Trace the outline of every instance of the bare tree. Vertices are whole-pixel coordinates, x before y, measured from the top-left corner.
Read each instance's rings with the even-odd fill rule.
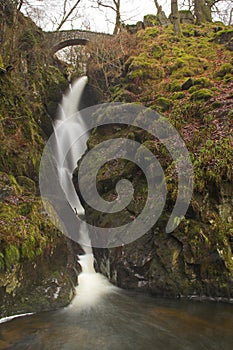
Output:
[[[171,0],[171,21],[173,25],[174,33],[178,36],[182,35],[181,34],[180,22],[180,18],[178,8],[178,4],[177,0]]]
[[[74,12],[77,8],[81,1],[82,0],[77,0],[70,8],[67,13],[67,6],[68,0],[64,0],[63,7],[63,16],[60,22],[60,23],[56,29],[57,31],[61,29],[61,28],[68,19]]]
[[[120,32],[121,26],[121,14],[120,10],[121,4],[121,0],[97,0],[97,3],[98,7],[102,7],[110,9],[114,11],[115,13],[115,25],[114,29],[113,34],[117,34]]]
[[[232,24],[233,14],[233,6],[230,11],[229,22],[228,20],[228,25],[231,25]]]

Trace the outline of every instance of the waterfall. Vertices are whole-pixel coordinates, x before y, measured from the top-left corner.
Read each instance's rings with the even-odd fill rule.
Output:
[[[83,91],[88,81],[87,77],[81,77],[71,85],[68,92],[63,96],[59,111],[58,116],[54,123],[54,133],[56,140],[55,158],[59,182],[67,200],[77,215],[77,221],[79,215],[83,215],[85,212],[76,193],[72,180],[72,175],[77,165],[77,161],[81,158],[87,148],[86,143],[88,138],[88,134],[85,130],[85,124],[78,109],[81,99]],[[108,281],[105,277],[95,271],[94,266],[94,258],[87,226],[85,222],[81,222],[80,229],[80,235],[83,249],[86,254],[79,256],[79,262],[82,268],[82,271],[78,278],[79,283],[76,289],[76,296],[71,304],[71,307],[87,308],[96,304],[100,300],[101,296],[115,289]],[[69,150],[66,155],[64,150],[67,149],[67,144]],[[77,115],[74,123],[72,116]]]

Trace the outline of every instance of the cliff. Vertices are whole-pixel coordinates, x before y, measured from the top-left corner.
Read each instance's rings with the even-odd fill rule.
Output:
[[[57,61],[51,58],[45,48],[43,32],[30,19],[25,17],[20,13],[15,13],[12,8],[1,4],[0,9],[0,94],[1,98],[0,111],[0,258],[0,316],[31,311],[54,308],[69,303],[73,294],[73,288],[77,278],[75,270],[77,266],[75,255],[67,244],[66,240],[50,222],[45,212],[39,195],[38,180],[40,159],[45,140],[51,131],[51,120],[54,116],[63,92],[68,85],[65,75],[64,67]]]
[[[98,87],[103,100],[141,104],[162,114],[176,129],[184,140],[192,160],[194,175],[194,190],[189,209],[177,228],[171,233],[166,233],[165,228],[177,196],[177,175],[175,165],[164,145],[152,136],[135,127],[109,126],[101,126],[93,130],[88,143],[89,151],[106,139],[125,138],[137,141],[148,148],[158,159],[164,171],[167,185],[167,199],[165,208],[157,223],[146,235],[130,244],[113,249],[95,249],[99,270],[106,275],[115,284],[123,288],[146,291],[161,296],[211,298],[228,300],[233,297],[233,237],[232,214],[233,210],[232,187],[232,126],[233,80],[232,41],[233,31],[231,27],[225,27],[221,22],[197,26],[190,24],[182,24],[182,38],[175,37],[171,26],[164,27],[152,26],[131,35],[123,33],[109,49],[107,56],[105,50],[101,56],[99,46],[98,57],[93,53],[89,66],[90,77],[92,84]],[[121,213],[105,214],[86,205],[87,222],[104,228],[120,226],[137,217],[145,204],[147,196],[147,185],[142,171],[130,161],[119,159],[114,159],[103,166],[97,174],[97,188],[100,195],[106,200],[111,201],[116,198],[115,185],[120,179],[125,178],[131,181],[135,190],[133,201]],[[79,194],[76,176],[74,180]],[[99,57],[105,57],[100,63]]]

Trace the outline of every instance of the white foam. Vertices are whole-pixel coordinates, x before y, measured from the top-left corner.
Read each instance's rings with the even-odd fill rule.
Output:
[[[4,323],[16,318],[22,317],[26,316],[33,315],[33,313],[26,313],[22,314],[14,315],[3,318],[0,319],[0,323]]]
[[[74,307],[80,309],[86,309],[95,306],[101,301],[102,297],[117,290],[117,288],[110,284],[106,277],[96,272],[93,265],[94,261],[93,254],[86,254],[79,257],[79,261],[82,268],[82,271],[78,277],[79,284],[76,288],[76,295],[73,301],[70,306],[71,308]]]

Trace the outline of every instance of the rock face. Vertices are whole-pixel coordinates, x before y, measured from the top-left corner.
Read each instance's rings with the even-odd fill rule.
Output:
[[[233,299],[233,233],[232,214],[233,210],[232,175],[232,58],[229,50],[225,49],[222,37],[223,33],[215,24],[207,24],[202,27],[198,27],[187,24],[181,24],[183,36],[177,41],[169,28],[156,26],[146,28],[135,35],[136,39],[131,55],[122,58],[122,74],[111,75],[110,101],[142,104],[150,110],[160,112],[176,129],[184,140],[192,161],[194,176],[194,192],[187,214],[173,233],[167,234],[165,229],[176,200],[178,179],[175,163],[163,143],[143,130],[130,126],[111,125],[99,127],[92,131],[88,144],[88,152],[104,141],[117,138],[135,140],[154,154],[164,171],[167,190],[166,206],[157,223],[141,238],[127,245],[109,249],[95,249],[98,270],[103,273],[115,284],[123,288],[147,291],[160,296],[211,298]],[[93,209],[82,201],[85,206],[87,221],[96,226],[108,228],[121,226],[134,220],[141,212],[145,205],[147,197],[147,184],[143,171],[132,162],[117,158],[123,148],[119,139],[116,149],[116,158],[104,164],[99,170],[96,181],[97,190],[102,198],[110,202],[116,199],[116,185],[122,179],[127,179],[133,184],[134,196],[129,205],[120,212],[108,214]],[[136,151],[137,157],[147,159],[140,146]],[[77,173],[75,173],[74,182],[79,193]],[[218,44],[214,40],[218,35],[221,39]],[[226,41],[230,40],[231,34],[227,34]],[[85,182],[88,188],[88,171]],[[231,29],[227,29],[223,32],[231,33]],[[199,41],[193,40],[199,34]],[[93,158],[91,165],[96,163]]]
[[[202,195],[194,193],[192,201],[186,217],[175,231],[169,234],[164,231],[169,217],[171,201],[166,209],[154,227],[145,235],[139,239],[127,245],[110,249],[94,249],[98,270],[109,278],[112,283],[123,288],[150,292],[157,296],[172,297],[220,298],[227,301],[233,298],[233,263],[232,259],[233,247],[233,242],[231,234],[233,205],[232,198],[232,184],[225,182],[218,188],[211,188]],[[104,227],[117,227],[121,220],[125,221],[136,215],[143,204],[142,194],[139,190],[134,199],[134,203],[119,215],[108,214],[102,215],[86,207],[88,222]],[[99,187],[100,195],[111,200],[114,190],[114,185],[116,181],[116,165],[114,166],[114,182],[109,178],[102,179],[105,185]],[[143,185],[135,169],[132,176],[135,187]],[[123,170],[119,165],[119,181],[122,177],[127,178],[127,170]]]
[[[109,278],[111,282],[123,288],[150,292],[157,296],[174,297],[219,298],[223,300],[229,300],[233,298],[233,241],[232,237],[233,207],[233,191],[232,184],[226,180],[218,184],[207,182],[205,189],[200,192],[195,190],[185,219],[181,220],[180,225],[171,233],[166,233],[165,229],[174,204],[173,196],[168,188],[166,205],[162,214],[155,226],[146,234],[132,243],[112,249],[94,249],[97,265],[97,269]],[[146,181],[141,169],[130,161],[122,159],[115,159],[107,163],[99,170],[97,178],[97,188],[100,196],[110,202],[116,198],[115,185],[123,178],[129,180],[134,186],[134,197],[130,204],[121,212],[110,214],[105,214],[95,210],[82,202],[86,210],[87,221],[93,225],[108,228],[120,226],[133,220],[141,213],[147,198],[147,192]],[[129,138],[139,141],[157,155],[159,161],[164,167],[168,159],[165,154],[160,154],[158,141],[149,138],[145,131],[139,129],[123,127],[119,125],[113,126],[102,126],[93,132],[88,142],[89,150],[107,138]],[[74,183],[80,197],[82,197],[78,187],[77,172],[74,173]],[[141,147],[139,147],[136,153],[139,157]],[[89,174],[85,174],[88,183]],[[118,147],[122,148],[119,140]]]
[[[38,186],[39,166],[44,143],[43,137],[52,133],[51,120],[55,115],[57,107],[63,93],[68,85],[63,65],[48,55],[44,47],[44,36],[42,31],[28,18],[13,8],[14,4],[8,1],[9,5],[0,3],[0,40],[2,44],[0,48],[0,94],[1,98],[0,111],[1,126],[0,131],[0,301],[0,317],[20,313],[54,309],[68,304],[72,297],[77,278],[78,265],[76,255],[80,251],[78,247],[71,250],[67,245],[67,241],[49,221],[45,213],[40,199]]]
[[[6,271],[0,271],[0,297],[1,301],[0,312],[0,318],[8,315],[51,310],[68,305],[74,295],[74,288],[77,283],[77,276],[80,271],[80,266],[78,265],[76,253],[80,253],[80,249],[69,242],[65,238],[59,237],[43,253],[32,261],[26,260],[16,264]]]

